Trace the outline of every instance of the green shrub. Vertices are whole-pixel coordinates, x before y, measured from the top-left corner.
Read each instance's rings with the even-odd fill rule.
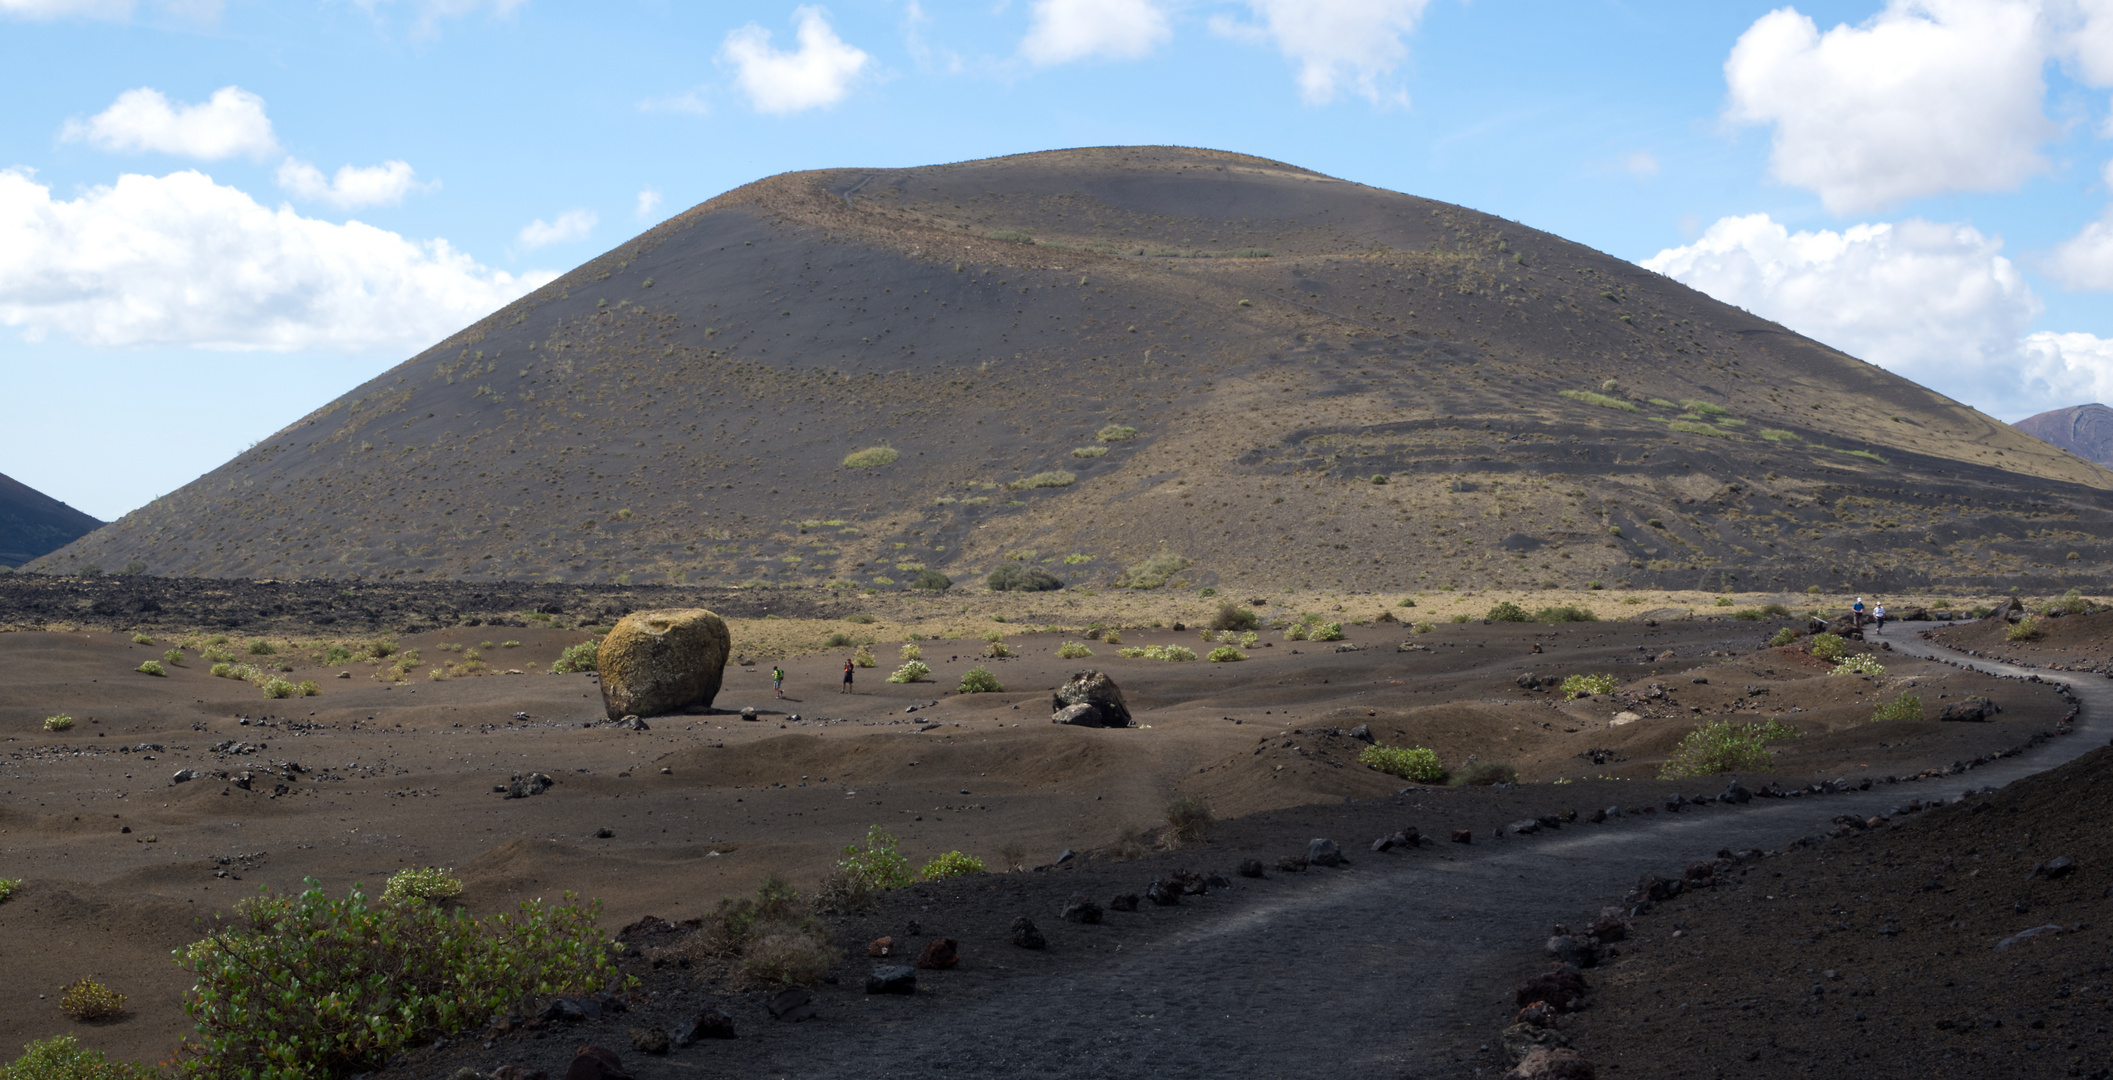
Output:
[[[1528,622],[1528,614],[1515,603],[1508,601],[1502,601],[1491,608],[1486,616],[1487,620],[1502,622]]]
[[[1878,675],[1885,673],[1885,668],[1875,657],[1868,654],[1856,654],[1844,658],[1830,671],[1830,675]]]
[[[1038,567],[1015,561],[1009,561],[1002,564],[989,575],[986,582],[988,588],[995,591],[1049,591],[1064,588],[1064,583],[1048,572]]]
[[[2044,635],[2044,629],[2038,617],[2028,616],[2009,626],[2005,633],[2006,641],[2019,642],[2038,640]]]
[[[2050,606],[2069,615],[2085,614],[2089,609],[2089,605],[2082,597],[2079,590],[2072,588]],[[2069,557],[2074,560],[2078,557],[2076,553],[2071,553]]]
[[[921,869],[920,874],[925,881],[937,881],[985,873],[987,868],[983,861],[958,851],[950,851],[932,859]]]
[[[1797,633],[1789,627],[1782,627],[1767,641],[1770,646],[1779,647],[1791,645],[1797,640]]]
[[[1448,618],[1448,622],[1455,624],[1464,624],[1471,621],[1470,617],[1464,613],[1455,613]]]
[[[142,574],[147,570],[147,564],[140,560],[130,560],[120,569],[119,573],[128,576],[134,576]]]
[[[157,661],[149,660],[142,663],[135,671],[152,676],[165,676],[166,672],[163,666]]]
[[[1490,786],[1501,783],[1517,783],[1517,770],[1509,764],[1498,762],[1482,762],[1472,759],[1464,763],[1460,771],[1451,777],[1451,784],[1462,786]]]
[[[1447,776],[1434,750],[1420,747],[1405,748],[1370,745],[1361,751],[1357,759],[1358,763],[1379,771],[1418,783],[1442,783]]]
[[[1192,650],[1179,645],[1155,646],[1121,648],[1118,654],[1126,658],[1136,658],[1151,659],[1171,662],[1194,661],[1198,655]]]
[[[844,857],[836,864],[854,888],[871,892],[908,886],[914,882],[908,861],[897,850],[898,840],[877,825],[870,825],[863,848],[855,844],[847,845],[842,852]]]
[[[1094,458],[1102,456],[1108,453],[1108,447],[1096,445],[1085,447],[1075,448],[1070,452],[1072,456],[1080,458]]]
[[[1770,742],[1799,737],[1801,732],[1773,720],[1757,724],[1740,724],[1724,721],[1707,723],[1690,731],[1677,745],[1673,755],[1661,769],[1660,779],[1674,779],[1709,775],[1726,772],[1765,772],[1773,770],[1773,756],[1766,746]]]
[[[252,640],[246,648],[249,655],[276,655],[277,649],[267,640],[261,638]]]
[[[1258,631],[1248,630],[1240,633],[1236,643],[1245,649],[1251,649],[1257,647],[1260,643]]]
[[[1411,633],[1420,634],[1427,634],[1435,631],[1437,625],[1428,621],[1414,623],[1410,628]]]
[[[951,578],[937,570],[925,569],[919,571],[909,584],[911,588],[929,591],[945,591],[954,584]]]
[[[5,903],[11,898],[15,890],[21,886],[21,879],[0,879],[0,903]]]
[[[898,684],[908,684],[922,680],[931,674],[931,669],[920,660],[910,660],[901,664],[888,678],[888,682]]]
[[[515,912],[477,919],[459,906],[368,900],[357,885],[343,900],[329,899],[313,878],[304,892],[282,896],[264,890],[238,907],[246,925],[230,926],[180,951],[178,963],[197,975],[184,1007],[196,1023],[197,1037],[182,1049],[182,1070],[196,1078],[253,1077],[259,1080],[307,1080],[377,1069],[409,1045],[471,1031],[527,998],[604,989],[617,976],[612,945],[594,926],[600,904],[581,907],[568,892],[561,907],[523,901]]]
[[[1729,410],[1721,406],[1705,401],[1694,399],[1683,399],[1681,405],[1690,411],[1705,416],[1724,416],[1729,415]]]
[[[1008,490],[1021,490],[1069,486],[1076,482],[1077,476],[1069,471],[1055,470],[1042,472],[1013,481],[1006,485]]]
[[[1873,714],[1872,721],[1905,720],[1920,720],[1924,718],[1923,702],[1920,697],[1903,692],[1893,700],[1880,705]]]
[[[868,644],[860,644],[853,657],[853,662],[856,667],[863,668],[872,668],[876,666],[877,660]]]
[[[102,1051],[80,1048],[72,1035],[61,1035],[28,1044],[21,1057],[12,1062],[0,1065],[0,1080],[161,1080],[159,1071],[143,1064],[109,1061]]]
[[[912,661],[921,660],[922,656],[921,647],[913,642],[905,642],[899,649],[899,659],[903,661]]]
[[[1813,636],[1807,648],[1810,655],[1820,660],[1838,660],[1847,653],[1846,641],[1838,635],[1826,632],[1821,632]]]
[[[1119,628],[1109,628],[1103,632],[1101,640],[1108,644],[1115,645],[1119,645],[1122,639]]]
[[[1057,656],[1063,659],[1076,659],[1094,656],[1092,650],[1080,642],[1068,641],[1059,646]]]
[[[592,672],[597,670],[600,639],[592,639],[565,647],[560,656],[551,666],[549,671],[554,674]]]
[[[1199,843],[1208,839],[1208,834],[1215,821],[1214,815],[1205,803],[1199,799],[1183,796],[1170,801],[1165,811],[1171,839],[1178,843]]]
[[[1171,576],[1190,565],[1190,560],[1168,552],[1161,552],[1127,568],[1117,579],[1116,586],[1134,589],[1153,589],[1165,585]]]
[[[1534,613],[1533,621],[1541,623],[1592,622],[1599,621],[1596,613],[1589,608],[1575,605],[1545,606]]]
[[[274,676],[268,678],[261,684],[261,688],[267,698],[276,699],[282,699],[294,697],[300,692],[296,684],[282,678]]]
[[[1096,433],[1097,440],[1103,443],[1125,441],[1135,437],[1137,430],[1133,427],[1114,424],[1106,425]]]
[[[753,989],[773,989],[819,982],[839,957],[827,931],[815,919],[792,886],[774,874],[765,877],[755,898],[723,898],[695,935],[680,947],[686,952],[723,965],[735,986]]]
[[[1208,653],[1208,660],[1213,663],[1234,662],[1243,661],[1248,658],[1246,654],[1228,643],[1220,646]]]
[[[114,1018],[123,1014],[127,998],[90,978],[84,977],[64,988],[59,1004],[60,1010],[77,1021],[90,1022]]]
[[[985,668],[979,666],[970,669],[963,674],[958,689],[958,693],[965,694],[1003,692],[1003,688],[993,673]]]
[[[877,621],[875,616],[868,613],[860,612],[845,617],[844,621],[857,624],[865,625],[869,625]]]
[[[185,658],[185,652],[180,648],[172,648],[164,652],[162,659],[163,663],[172,666],[179,666]]]
[[[413,900],[436,902],[452,899],[463,891],[464,884],[452,876],[448,868],[407,868],[397,872],[387,880],[381,899],[385,904]]]
[[[134,644],[145,646],[151,646],[155,644],[154,639],[143,633],[135,633],[131,639]]]
[[[1035,243],[1035,239],[1030,234],[1009,230],[1000,230],[987,234],[992,239],[1007,242],[1031,245]]]
[[[1228,602],[1221,602],[1208,625],[1209,629],[1215,631],[1255,631],[1261,626],[1259,616],[1253,611]]]
[[[1309,627],[1305,633],[1308,640],[1321,642],[1341,640],[1344,636],[1343,625],[1339,622],[1326,622],[1315,624]]]
[[[849,635],[842,632],[832,632],[825,637],[822,643],[825,648],[849,647],[853,642]]]
[[[889,465],[895,462],[900,456],[899,452],[892,447],[880,446],[853,451],[842,460],[842,466],[850,468],[871,468]]]
[[[1616,677],[1612,674],[1582,674],[1566,677],[1561,684],[1560,691],[1564,700],[1572,700],[1579,697],[1594,694],[1612,694],[1618,686]]]

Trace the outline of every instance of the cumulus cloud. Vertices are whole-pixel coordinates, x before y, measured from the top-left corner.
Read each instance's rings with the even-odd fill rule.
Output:
[[[289,157],[278,168],[276,178],[280,186],[300,198],[324,202],[342,209],[399,204],[406,195],[415,190],[438,188],[438,180],[423,184],[417,180],[415,170],[404,161],[394,160],[370,167],[342,166],[328,179],[315,165]]]
[[[2026,398],[2035,403],[2017,409],[2015,418],[2034,412],[2083,403],[2113,401],[2113,340],[2085,333],[2042,332],[2031,334],[2022,342],[2020,373]]]
[[[1298,66],[1297,80],[1303,100],[1310,104],[1327,104],[1346,91],[1376,104],[1407,105],[1407,96],[1390,78],[1409,57],[1404,38],[1416,28],[1430,0],[1246,0],[1256,23],[1238,23],[1221,16],[1210,21],[1214,31],[1234,38],[1271,43]]]
[[[206,102],[195,104],[172,103],[160,91],[143,87],[121,93],[109,108],[85,121],[69,121],[60,133],[67,141],[82,141],[108,151],[127,152],[152,151],[209,160],[238,156],[263,157],[277,152],[278,146],[262,97],[230,85],[214,92]]]
[[[1638,151],[1625,156],[1622,161],[1624,169],[1637,179],[1646,179],[1656,176],[1660,170],[1659,162],[1654,155],[1646,151]]]
[[[2085,226],[2077,235],[2055,247],[2039,267],[2070,288],[2100,291],[2113,291],[2113,206],[2100,219]],[[2113,161],[2104,167],[2103,175],[2108,187],[2113,189]]]
[[[109,21],[123,21],[130,18],[137,6],[132,0],[0,0],[0,15],[33,20],[50,20],[66,18],[79,18]],[[202,21],[209,21],[217,17],[223,5],[220,0],[162,0],[157,6],[176,16]]]
[[[524,226],[518,235],[518,241],[523,247],[532,249],[555,243],[584,239],[598,222],[598,215],[591,210],[575,209],[561,213],[548,223],[539,218]]]
[[[129,175],[65,201],[21,171],[0,171],[0,322],[35,340],[59,334],[96,346],[180,345],[235,350],[399,351],[425,346],[556,277],[542,270],[517,277],[484,267],[443,240],[418,241],[356,222],[339,224],[300,216],[290,208],[267,209],[244,193],[193,170],[161,176]]]
[[[1021,54],[1032,63],[1045,66],[1092,58],[1125,60],[1143,58],[1171,38],[1171,27],[1166,14],[1155,0],[1035,0],[1030,27],[1020,46]]]
[[[637,194],[635,216],[642,220],[647,219],[653,215],[662,202],[662,194],[650,187],[642,190]]]
[[[829,23],[826,14],[819,8],[804,5],[795,11],[797,50],[783,51],[770,47],[771,33],[754,22],[727,34],[719,58],[735,68],[735,81],[757,111],[779,115],[832,105],[846,97],[856,79],[874,65],[872,56],[840,39]]]

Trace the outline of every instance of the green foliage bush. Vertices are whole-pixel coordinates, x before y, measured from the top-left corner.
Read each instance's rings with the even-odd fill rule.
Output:
[[[979,666],[970,669],[963,674],[958,689],[959,694],[1002,692],[1003,688],[993,673],[985,668]]]
[[[1792,645],[1797,639],[1796,631],[1788,627],[1782,627],[1768,641],[1769,645],[1777,647]]]
[[[1103,443],[1125,441],[1134,437],[1138,433],[1134,427],[1114,424],[1106,425],[1096,433],[1097,440]]]
[[[1560,691],[1565,701],[1591,694],[1612,694],[1618,685],[1616,677],[1610,673],[1573,675],[1565,678],[1561,684]]]
[[[151,646],[155,644],[154,639],[143,633],[135,633],[131,639],[134,644],[145,646]]]
[[[1259,616],[1253,611],[1228,602],[1221,602],[1208,625],[1211,631],[1255,631],[1261,626]]]
[[[1198,658],[1193,650],[1177,645],[1124,648],[1119,650],[1119,655],[1128,658],[1142,658],[1173,662],[1192,661]]]
[[[168,665],[175,666],[180,665],[185,658],[185,652],[180,648],[171,648],[163,653],[162,662]]]
[[[921,869],[920,874],[925,881],[934,881],[985,873],[987,868],[983,861],[958,851],[950,851],[932,859]]]
[[[850,468],[871,468],[889,465],[895,462],[900,456],[899,452],[891,447],[881,446],[857,450],[847,455],[842,461],[842,466]]]
[[[854,666],[861,668],[872,668],[876,666],[877,660],[871,649],[870,645],[860,644],[853,657]]]
[[[1091,446],[1075,448],[1070,452],[1072,456],[1080,458],[1095,458],[1108,454],[1108,447],[1096,445]]]
[[[1447,776],[1434,750],[1420,747],[1403,748],[1372,745],[1361,750],[1357,759],[1358,763],[1385,773],[1420,783],[1442,783]]]
[[[846,647],[852,645],[852,640],[849,635],[842,632],[832,632],[823,639],[823,646],[829,648]]]
[[[0,879],[0,903],[4,903],[9,900],[16,889],[20,887],[21,879]]]
[[[184,1005],[198,1032],[179,1052],[181,1071],[195,1078],[243,1077],[258,1080],[316,1080],[378,1068],[406,1047],[473,1030],[525,998],[603,990],[617,977],[612,944],[594,927],[600,904],[580,906],[570,892],[559,907],[525,900],[514,913],[475,918],[462,908],[409,900],[370,902],[357,885],[344,899],[330,899],[312,878],[302,893],[278,896],[265,889],[238,907],[242,920],[178,952],[178,963],[197,977]]]
[[[1343,625],[1339,622],[1323,622],[1310,625],[1305,632],[1307,640],[1322,642],[1341,640],[1344,636]]]
[[[1007,561],[991,572],[986,582],[988,588],[995,591],[1050,591],[1064,588],[1064,583],[1045,570],[1022,562]]]
[[[409,900],[432,902],[449,900],[463,892],[464,884],[453,877],[447,868],[407,868],[397,872],[388,879],[381,897],[382,902],[401,902]]]
[[[863,848],[856,844],[846,846],[837,867],[854,887],[871,892],[908,886],[915,881],[908,860],[899,853],[897,839],[877,825],[870,825]]]
[[[1819,660],[1839,660],[1847,651],[1845,639],[1832,633],[1822,632],[1813,636],[1808,646],[1808,653]]]
[[[2005,633],[2006,640],[2012,642],[2020,642],[2037,640],[2045,634],[2040,618],[2028,616],[2009,626]]]
[[[166,676],[166,671],[158,661],[149,660],[142,663],[135,671],[152,676]]]
[[[1131,566],[1118,576],[1116,584],[1120,587],[1135,589],[1152,589],[1164,586],[1171,576],[1190,565],[1190,560],[1168,552],[1161,552]]]
[[[912,659],[904,662],[888,677],[888,682],[898,684],[908,684],[922,680],[931,674],[931,669],[921,661]]]
[[[1502,601],[1495,605],[1488,611],[1486,618],[1491,621],[1504,622],[1528,622],[1528,616],[1524,609],[1512,601]]]
[[[816,983],[834,964],[838,954],[827,931],[818,923],[791,885],[775,875],[765,877],[755,898],[723,899],[687,946],[704,959],[722,962],[736,987],[771,989]]]
[[[1068,641],[1061,644],[1057,651],[1057,657],[1064,659],[1076,659],[1094,656],[1092,650],[1080,642]]]
[[[43,729],[48,732],[64,732],[74,726],[75,721],[70,715],[60,714],[45,719],[43,723]]]
[[[1906,720],[1920,720],[1924,718],[1924,708],[1922,699],[1918,696],[1903,692],[1893,700],[1882,704],[1876,709],[1871,721]]]
[[[952,579],[943,573],[929,568],[917,572],[915,577],[909,582],[911,588],[930,591],[945,591],[953,585]]]
[[[595,638],[566,647],[548,670],[554,674],[592,672],[597,670],[599,648],[602,640]]]
[[[101,1050],[82,1049],[72,1035],[62,1035],[34,1042],[25,1047],[23,1055],[14,1061],[0,1066],[0,1080],[160,1080],[160,1071],[142,1064],[110,1061]]]
[[[1208,660],[1213,663],[1234,662],[1243,661],[1248,658],[1246,654],[1230,644],[1225,644],[1211,651],[1208,655]]]
[[[1721,721],[1707,723],[1690,731],[1677,745],[1673,755],[1661,769],[1660,779],[1674,779],[1709,775],[1726,772],[1765,772],[1773,770],[1773,754],[1766,747],[1770,742],[1799,737],[1801,732],[1773,720],[1758,724]]]
[[[1458,786],[1489,786],[1501,783],[1517,783],[1517,769],[1506,763],[1477,761],[1471,758],[1451,779],[1451,783]]]
[[[63,989],[59,1007],[68,1016],[78,1021],[90,1022],[114,1018],[123,1014],[127,998],[90,978],[85,976]]]
[[[1882,675],[1886,669],[1875,657],[1868,654],[1857,654],[1843,658],[1830,672],[1830,675]]]
[[[1589,622],[1598,621],[1598,616],[1590,608],[1574,605],[1545,606],[1534,613],[1533,621],[1543,623]]]
[[[906,642],[900,646],[899,659],[903,661],[910,661],[921,660],[922,656],[921,647],[913,642]]]
[[[2082,597],[2079,590],[2072,588],[2050,606],[2069,615],[2085,614],[2089,609],[2089,605]],[[2075,559],[2077,554],[2071,553],[2070,558]]]
[[[251,655],[276,655],[277,649],[266,639],[253,639],[247,646],[247,652]]]

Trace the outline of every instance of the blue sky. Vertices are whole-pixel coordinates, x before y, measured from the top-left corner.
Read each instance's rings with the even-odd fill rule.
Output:
[[[177,487],[365,378],[657,220],[761,175],[807,167],[914,165],[1076,145],[1171,142],[1242,151],[1494,213],[1633,259],[2007,418],[2113,395],[2113,195],[2113,0],[1935,0],[1805,4],[1475,0],[1006,0],[556,4],[547,0],[326,0],[298,5],[206,0],[0,0],[0,386],[0,470],[105,519]]]

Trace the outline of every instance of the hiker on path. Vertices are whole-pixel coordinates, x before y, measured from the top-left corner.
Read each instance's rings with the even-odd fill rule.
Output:
[[[1855,600],[1852,606],[1852,625],[1860,630],[1863,624],[1865,609],[1863,598],[1859,596]]]
[[[774,666],[771,675],[777,699],[783,699],[782,687],[785,679],[785,673],[781,666]]]
[[[844,663],[842,675],[842,684],[841,693],[853,693],[854,669],[854,660],[848,657]]]
[[[1882,602],[1878,602],[1873,613],[1876,633],[1883,633],[1883,625],[1887,617],[1886,607]]]

